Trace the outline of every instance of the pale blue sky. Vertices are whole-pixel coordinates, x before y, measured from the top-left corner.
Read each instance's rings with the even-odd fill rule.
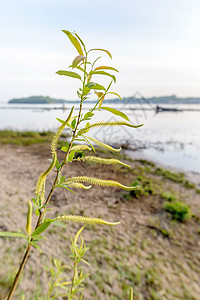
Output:
[[[32,95],[47,95],[58,98],[76,99],[76,90],[78,86],[78,81],[62,77],[55,74],[56,70],[67,68],[77,53],[61,30],[76,31],[83,39],[89,48],[100,47],[110,50],[113,56],[112,62],[103,54],[104,64],[109,64],[119,69],[115,90],[123,96],[132,96],[138,89],[145,97],[174,94],[181,96],[200,96],[200,0],[126,0],[122,1],[104,0],[76,0],[72,1],[62,0],[6,0],[0,4],[0,102],[16,97],[24,97]]]

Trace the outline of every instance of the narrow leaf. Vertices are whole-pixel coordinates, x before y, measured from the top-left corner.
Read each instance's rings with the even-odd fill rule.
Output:
[[[62,125],[64,122],[64,120],[57,118],[56,118]]]
[[[97,67],[93,70],[100,70],[105,69],[112,70],[118,72],[119,72],[117,69],[109,66],[101,66]]]
[[[87,112],[84,116],[84,118],[80,121],[90,120],[91,118],[91,117],[95,114],[91,112]]]
[[[83,95],[87,95],[90,91],[90,88],[86,86],[85,86],[83,90]]]
[[[73,68],[77,67],[80,62],[85,60],[85,57],[81,55],[77,56],[73,61],[72,64],[72,68]]]
[[[86,72],[82,67],[78,66],[75,67],[75,68],[81,71],[87,75],[88,76],[87,70]]]
[[[97,51],[95,50],[106,52],[112,60],[112,55],[111,54],[108,50],[97,48],[93,48],[95,49],[91,49],[87,52],[93,51]]]
[[[56,160],[55,166],[57,170],[58,170],[60,166],[58,158]]]
[[[13,232],[0,232],[0,236],[7,237],[20,237],[21,238],[22,237],[23,238],[27,236],[21,233]]]
[[[48,222],[43,222],[32,234],[33,238],[35,235],[39,235],[47,229],[51,223],[50,221],[46,221]]]
[[[118,96],[120,100],[122,100],[121,96],[115,92],[107,92],[107,94],[112,94],[117,96],[117,98]]]
[[[63,147],[62,146],[61,151],[66,152],[67,152],[69,148],[67,147]]]
[[[83,46],[85,50],[85,44],[84,43],[77,33],[74,33],[75,35],[81,43]]]
[[[56,72],[58,75],[62,75],[74,78],[80,79],[81,81],[81,76],[78,74],[74,72],[68,71],[60,70]]]
[[[71,162],[73,160],[75,153],[75,151],[71,151],[67,158],[67,162]]]
[[[101,92],[98,93],[96,93],[98,97],[99,101],[99,109],[101,107],[105,98],[105,95],[107,95]]]
[[[108,107],[101,107],[101,109],[106,110],[110,112],[123,118],[128,121],[130,121],[127,115],[124,113],[116,109]]]
[[[31,243],[41,254],[43,252],[40,246],[35,243],[36,242],[31,242]]]
[[[85,87],[87,87],[91,89],[100,90],[106,90],[104,86],[98,84],[93,82],[90,82],[86,84]]]
[[[88,137],[83,136],[84,140],[91,146],[92,150],[96,153],[96,151],[94,147],[87,138]]]
[[[110,74],[110,73],[103,71],[92,71],[88,74],[93,75],[103,75],[111,77],[114,81],[116,84],[116,77],[115,76]]]
[[[72,119],[74,120],[71,122],[71,125],[72,129],[75,129],[76,121],[76,119]]]
[[[64,223],[57,220],[56,220],[52,223],[55,225],[61,227],[66,227],[66,225]]]
[[[77,193],[68,188],[66,184],[62,183],[64,184],[57,184],[56,187],[59,188],[64,188],[73,193]]]
[[[77,50],[80,55],[83,55],[83,52],[80,44],[76,37],[74,37],[74,36],[71,32],[64,30],[62,30],[68,37],[71,42]]]

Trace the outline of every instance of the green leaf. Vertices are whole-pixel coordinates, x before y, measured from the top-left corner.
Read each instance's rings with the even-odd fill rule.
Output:
[[[74,72],[62,70],[60,70],[56,72],[58,75],[62,75],[74,78],[80,79],[81,81],[81,76],[78,74]]]
[[[72,119],[74,120],[71,122],[71,125],[72,129],[75,129],[76,121],[76,119]]]
[[[0,236],[5,237],[13,237],[26,238],[27,236],[26,235],[22,233],[12,232],[0,232]]]
[[[74,33],[83,46],[85,50],[85,44],[84,43],[77,33],[76,32]]]
[[[41,253],[43,252],[40,246],[38,246],[35,242],[31,242],[32,245],[38,250],[39,250],[40,254]]]
[[[83,95],[87,95],[90,91],[90,88],[86,86],[85,86],[83,90]]]
[[[106,90],[104,86],[98,84],[93,82],[90,82],[86,84],[85,87],[87,87],[91,89],[100,90]]]
[[[120,100],[122,100],[121,96],[115,92],[107,92],[107,94],[112,94],[117,96],[117,98],[118,96]]]
[[[38,241],[42,239],[46,239],[46,237],[42,236],[37,236],[39,235],[35,236],[34,235],[33,242],[34,242]]]
[[[77,56],[73,61],[72,64],[72,68],[73,68],[77,67],[80,62],[85,60],[86,57],[85,57],[81,55]]]
[[[116,84],[116,77],[115,76],[110,74],[110,73],[103,71],[92,71],[88,74],[91,75],[103,75],[111,77],[114,81]]]
[[[120,111],[113,108],[107,107],[101,107],[101,109],[106,110],[110,112],[123,118],[128,121],[130,121],[126,114]]]
[[[66,223],[65,225],[63,222],[56,220],[52,223],[55,225],[61,227],[66,227]]]
[[[83,52],[80,44],[78,40],[74,36],[71,32],[64,30],[62,30],[68,37],[71,42],[77,50],[80,55],[83,55]]]
[[[95,67],[94,71],[99,70],[105,69],[112,70],[118,72],[119,72],[117,69],[109,66],[100,66],[96,68]]]
[[[87,137],[83,136],[83,137],[87,143],[91,146],[92,150],[96,153],[96,151],[94,147],[90,142],[91,141],[88,141]]]
[[[32,234],[31,236],[33,237],[37,235],[39,235],[47,229],[51,223],[50,221],[46,221],[48,222],[44,222],[36,229],[35,230]]]
[[[91,112],[87,112],[84,116],[84,118],[80,121],[90,120],[91,118],[91,117],[95,114]]]
[[[75,153],[75,151],[71,151],[69,155],[68,154],[67,162],[71,162],[73,160]]]
[[[56,187],[59,188],[64,188],[73,193],[77,193],[68,188],[66,184],[57,184]]]
[[[64,147],[64,145],[61,149],[61,151],[66,152],[67,152],[69,148],[68,147]]]
[[[58,170],[60,166],[58,158],[56,160],[55,166],[57,170]]]
[[[108,50],[97,48],[93,48],[95,49],[91,49],[87,52],[93,51],[97,51],[95,50],[106,52],[112,60],[112,55],[111,54]]]
[[[63,124],[65,121],[61,119],[57,118],[56,118],[59,122]]]
[[[81,66],[76,66],[75,68],[81,71],[87,75],[88,76],[87,70],[86,72]],[[73,65],[69,66],[69,67],[73,67],[71,66]]]

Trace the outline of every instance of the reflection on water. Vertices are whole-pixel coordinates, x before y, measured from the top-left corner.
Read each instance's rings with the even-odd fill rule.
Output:
[[[120,105],[113,104],[112,107],[123,110],[128,116],[131,122],[136,125],[144,123],[143,127],[137,129],[133,129],[126,127],[120,127],[100,128],[92,130],[90,134],[105,142],[119,144],[128,144],[131,149],[135,150],[140,149],[140,153],[144,154],[151,158],[175,167],[179,167],[191,171],[200,172],[200,158],[199,154],[200,148],[200,111],[190,111],[172,112],[168,111],[157,114],[147,105],[120,104]],[[50,109],[52,105],[22,105],[28,108],[23,110],[20,105],[15,105],[16,108],[7,109],[3,108],[0,109],[0,129],[35,130],[56,130],[59,124],[56,118],[65,119],[69,112],[70,107],[65,110],[59,109]],[[98,110],[95,114],[95,121],[99,121],[100,119],[113,121],[121,119],[105,111],[99,112]],[[178,109],[195,108],[200,109],[200,105],[178,105]],[[61,108],[61,105],[54,105],[57,108]],[[88,103],[84,107],[89,108]]]

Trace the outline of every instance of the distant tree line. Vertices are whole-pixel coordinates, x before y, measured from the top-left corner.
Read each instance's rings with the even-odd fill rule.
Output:
[[[172,95],[170,96],[166,96],[152,97],[148,98],[140,97],[139,98],[134,96],[123,98],[123,103],[137,103],[143,101],[156,104],[156,103],[171,104],[196,104],[200,103],[200,97],[188,97],[182,98],[175,96],[177,95]],[[30,96],[32,97],[11,99],[8,103],[29,104],[51,104],[62,103],[60,104],[69,103],[78,103],[78,100],[70,100],[58,99],[52,98],[48,96]],[[108,99],[103,101],[105,102],[103,103],[121,103],[121,100],[117,99]],[[90,100],[90,103],[95,102]],[[84,101],[87,102],[89,101]]]

